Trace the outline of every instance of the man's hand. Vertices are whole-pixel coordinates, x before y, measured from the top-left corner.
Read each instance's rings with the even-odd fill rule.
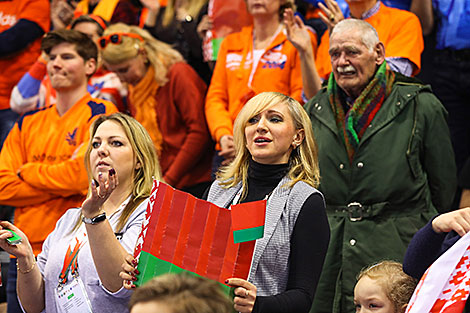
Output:
[[[328,6],[323,5],[323,3],[319,3],[319,6],[323,13],[321,11],[319,14],[320,18],[327,26],[329,31],[338,23],[345,18],[340,8],[335,0],[325,0],[326,5]]]

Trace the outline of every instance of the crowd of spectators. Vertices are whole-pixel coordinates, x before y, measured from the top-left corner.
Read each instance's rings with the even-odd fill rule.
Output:
[[[172,186],[223,207],[267,199],[266,236],[258,240],[249,280],[228,279],[227,284],[235,289],[233,304],[239,312],[273,312],[352,313],[362,300],[356,299],[354,285],[364,297],[364,281],[374,281],[373,267],[358,273],[371,264],[395,273],[396,264],[376,263],[386,259],[403,262],[407,247],[415,234],[404,271],[418,279],[432,262],[467,231],[467,210],[456,210],[470,206],[470,78],[470,0],[237,0],[251,22],[212,46],[218,53],[215,63],[205,58],[208,41],[214,29],[225,27],[220,16],[231,16],[229,12],[214,12],[216,0],[13,0],[0,2],[0,128],[0,221],[0,238],[8,237],[3,228],[18,230],[24,242],[21,250],[0,242],[0,256],[4,287],[0,289],[0,302],[7,302],[9,312],[25,311],[38,311],[60,302],[52,289],[49,255],[56,255],[55,249],[68,249],[51,244],[79,228],[88,232],[86,266],[99,273],[91,296],[103,296],[110,304],[92,299],[90,306],[103,311],[126,307],[131,292],[124,290],[115,265],[132,252],[132,239],[117,240],[111,235],[140,222],[150,187],[141,188],[135,174],[148,181],[152,175]],[[99,148],[105,132],[119,134],[130,144],[128,165],[113,166],[100,154],[119,159],[123,144],[110,139],[103,151]],[[106,212],[112,227],[95,232],[94,220]],[[152,297],[131,301],[130,309],[134,312]],[[138,151],[148,138],[154,151]],[[112,257],[107,267],[102,265],[106,250]],[[36,292],[46,295],[37,302],[29,298]],[[425,263],[414,260],[421,254],[429,254]],[[125,278],[130,281],[136,274],[132,267]],[[434,241],[433,252],[422,249]],[[227,299],[219,298],[221,313]],[[122,191],[117,180],[131,188]],[[99,245],[106,245],[108,249],[97,252]],[[102,160],[93,165],[93,155]]]

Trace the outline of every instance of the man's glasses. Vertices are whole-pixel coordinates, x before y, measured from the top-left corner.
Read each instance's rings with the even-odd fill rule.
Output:
[[[110,43],[116,44],[120,44],[122,41],[122,37],[125,36],[127,37],[139,39],[140,41],[144,42],[144,40],[140,35],[132,33],[124,33],[121,32],[117,33],[113,33],[109,35],[101,37],[99,40],[99,44],[102,49],[103,49]]]

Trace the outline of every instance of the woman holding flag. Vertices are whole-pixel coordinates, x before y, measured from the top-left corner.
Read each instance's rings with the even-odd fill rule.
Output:
[[[267,199],[264,236],[256,241],[254,255],[248,280],[236,278],[228,278],[226,284],[235,288],[234,309],[240,312],[308,312],[311,306],[329,242],[330,233],[323,196],[315,187],[319,184],[319,172],[316,146],[309,118],[299,103],[294,99],[279,93],[265,92],[254,97],[246,103],[234,123],[235,160],[220,170],[208,193],[207,200],[219,206],[228,208],[233,204],[249,204],[261,200]]]
[[[57,223],[56,228],[47,238],[36,261],[29,240],[22,231],[8,222],[0,222],[0,247],[17,258],[18,278],[17,290],[20,302],[26,312],[111,312],[128,312],[127,305],[131,292],[122,288],[122,281],[118,275],[127,254],[133,251],[137,238],[140,233],[147,202],[153,183],[153,178],[160,179],[160,171],[153,143],[148,133],[135,119],[119,112],[108,116],[102,115],[92,124],[89,144],[85,155],[86,165],[90,185],[87,199],[83,202],[82,207],[68,210]],[[6,240],[12,236],[10,229],[21,237],[21,244],[9,245]]]

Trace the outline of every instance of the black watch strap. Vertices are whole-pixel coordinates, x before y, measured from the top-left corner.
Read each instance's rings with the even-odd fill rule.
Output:
[[[106,219],[106,215],[104,212],[92,218],[88,218],[84,217],[82,219],[83,222],[87,224],[97,224],[105,220]]]

